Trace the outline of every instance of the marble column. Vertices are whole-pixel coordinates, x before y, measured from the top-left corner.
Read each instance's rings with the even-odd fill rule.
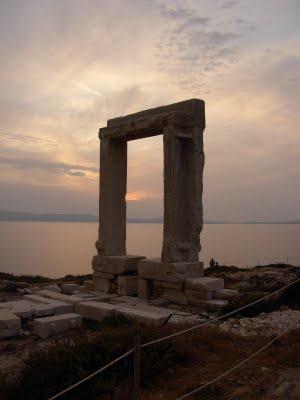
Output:
[[[202,200],[203,174],[204,161],[203,144],[203,128],[196,127],[188,128],[181,128],[171,125],[164,128],[163,137],[164,135],[164,221],[163,244],[161,259],[162,262],[195,262],[199,261],[200,241],[200,235],[202,228],[203,221]]]
[[[126,202],[127,172],[127,141],[116,139],[101,139],[100,144],[100,189],[99,212],[99,236],[96,245],[99,255],[106,256],[119,256],[126,255]]]

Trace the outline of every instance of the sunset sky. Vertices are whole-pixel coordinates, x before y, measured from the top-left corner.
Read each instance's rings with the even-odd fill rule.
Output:
[[[300,0],[183,0],[173,1],[151,0],[36,0],[0,1],[0,209],[32,212],[97,213],[98,205],[99,127],[105,126],[108,118],[191,98],[202,98],[206,103],[207,127],[204,134],[206,158],[204,182],[204,217],[211,220],[273,220],[300,219],[300,15]],[[163,214],[162,136],[129,143],[128,188],[128,215],[132,217],[157,217]]]

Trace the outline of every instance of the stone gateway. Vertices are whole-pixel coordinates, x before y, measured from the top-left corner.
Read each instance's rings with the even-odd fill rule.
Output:
[[[96,244],[97,254],[93,259],[94,280],[97,289],[110,293],[118,293],[118,287],[121,295],[129,295],[138,293],[139,297],[172,297],[172,301],[177,297],[188,302],[185,292],[185,281],[203,277],[203,264],[199,261],[200,243],[200,235],[203,223],[202,199],[204,158],[203,143],[203,134],[205,127],[205,103],[197,98],[173,104],[143,111],[133,114],[108,120],[107,126],[99,130],[100,146],[100,192],[99,215],[99,235]],[[156,259],[148,259],[141,255],[126,255],[126,205],[127,171],[127,141],[163,134],[164,170],[164,216],[163,239],[161,257]]]

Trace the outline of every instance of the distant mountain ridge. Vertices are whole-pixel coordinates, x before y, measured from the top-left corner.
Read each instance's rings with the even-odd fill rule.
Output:
[[[36,213],[23,212],[0,210],[0,221],[10,221],[53,222],[98,222],[98,216],[91,214],[68,214],[48,213],[34,214]],[[224,221],[204,221],[205,224],[300,224],[300,220],[296,220],[294,221],[265,221],[261,222],[257,221],[246,221],[242,222]],[[126,222],[133,223],[163,223],[163,217],[145,218],[140,218],[128,217]]]
[[[57,222],[94,222],[98,221],[98,217],[94,215],[88,214],[61,214],[51,213],[39,214],[24,212],[8,211],[0,210],[0,221],[37,221],[44,222],[42,221]]]

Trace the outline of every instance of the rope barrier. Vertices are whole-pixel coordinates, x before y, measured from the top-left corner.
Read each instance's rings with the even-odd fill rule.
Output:
[[[186,329],[146,343],[140,346],[142,348],[150,347],[149,346],[172,338],[189,332],[194,330],[198,328],[234,314],[235,313],[242,310],[247,308],[264,300],[282,291],[300,281],[300,279],[298,279],[293,282],[253,302],[227,313],[200,324],[194,326]],[[54,400],[92,378],[128,356],[134,352],[134,349],[131,349],[125,353],[86,377],[75,384],[67,388],[48,399],[49,400]],[[249,358],[241,363],[239,364],[241,365],[257,354],[262,351],[276,340],[284,334],[281,334],[274,339]],[[202,388],[211,383],[212,382],[208,382],[208,383],[197,389],[189,394],[189,395],[194,393]],[[236,368],[237,366],[232,369],[228,371],[224,374],[219,376],[218,379],[221,379],[221,377],[226,375]],[[185,397],[181,397],[175,400],[185,399],[184,398],[188,395],[184,395]],[[215,381],[213,379],[212,383]]]
[[[209,320],[202,323],[186,329],[166,336],[149,342],[142,345],[141,344],[141,348],[145,348],[152,345],[181,335],[192,331],[206,325],[232,315],[239,311],[240,311],[260,302],[282,291],[298,282],[300,282],[300,279],[298,279],[293,282],[257,300],[253,302],[232,311]]]
[[[197,393],[206,388],[210,385],[218,381],[232,372],[236,370],[240,367],[245,364],[260,353],[262,352],[269,347],[276,341],[286,333],[285,331],[277,336],[250,356],[237,364],[233,367],[218,376],[210,381],[206,383],[186,394],[180,397],[176,398],[176,400],[182,400],[187,398],[196,393]]]
[[[121,360],[133,353],[134,349],[131,349],[125,353],[107,364],[103,367],[79,381],[75,384],[67,388],[55,395],[48,399],[49,400],[53,400],[58,398],[76,387],[92,378],[98,374],[104,371]]]

